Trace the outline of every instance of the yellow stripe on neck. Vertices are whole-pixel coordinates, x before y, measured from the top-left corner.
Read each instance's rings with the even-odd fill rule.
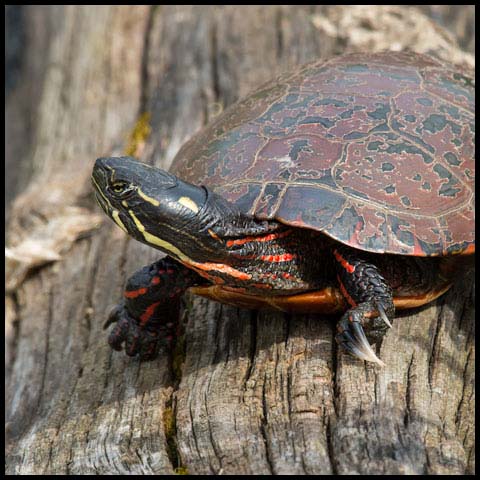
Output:
[[[209,278],[211,277],[205,273],[209,271],[216,271],[230,276],[234,278],[243,280],[250,279],[251,275],[231,267],[231,266],[225,264],[208,262],[205,263],[197,262],[187,256],[176,247],[170,243],[154,235],[147,232],[145,228],[140,221],[130,209],[128,211],[138,229],[143,235],[145,239],[149,244],[158,246],[163,250],[170,252],[185,265],[190,268],[194,268],[198,273]]]
[[[155,245],[174,254],[180,259],[186,261],[191,261],[188,257],[181,252],[178,248],[168,242],[163,240],[156,236],[147,232],[144,226],[131,210],[128,210],[129,213],[138,229],[143,235],[146,241],[150,244]]]

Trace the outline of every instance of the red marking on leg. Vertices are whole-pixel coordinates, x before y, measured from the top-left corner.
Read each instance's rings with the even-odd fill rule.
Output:
[[[334,250],[334,255],[336,259],[348,273],[353,273],[355,270],[355,266],[351,265],[344,257],[343,258],[337,250]]]
[[[339,283],[340,290],[342,294],[346,299],[349,304],[353,307],[355,307],[358,305],[357,304],[349,294],[345,288],[339,276],[337,274],[337,279]]]
[[[124,296],[127,298],[135,298],[139,296],[143,295],[148,292],[148,288],[144,287],[137,290],[131,291],[126,291],[124,292]]]
[[[144,312],[140,317],[140,326],[144,326],[152,316],[154,314],[156,307],[162,302],[158,302],[151,304]]]

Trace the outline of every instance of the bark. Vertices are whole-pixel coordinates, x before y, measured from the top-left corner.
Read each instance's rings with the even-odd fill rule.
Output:
[[[110,306],[119,299],[127,276],[158,257],[156,252],[128,238],[107,219],[98,230],[72,243],[60,261],[36,268],[7,298],[6,415],[7,424],[6,473],[11,474],[394,474],[463,474],[474,473],[474,300],[473,273],[466,273],[447,294],[431,305],[397,316],[378,353],[387,366],[383,370],[339,352],[334,341],[335,318],[310,315],[286,315],[237,309],[186,295],[181,314],[181,330],[172,351],[163,350],[157,360],[143,364],[109,349],[102,326]],[[56,209],[75,204],[97,213],[88,180],[95,157],[129,151],[166,169],[183,142],[221,110],[260,83],[297,64],[357,47],[349,35],[333,35],[324,21],[339,15],[324,7],[66,6],[57,20],[45,57],[44,85],[38,103],[30,162],[33,180],[12,207],[8,241],[29,237],[29,228],[48,222]],[[27,15],[48,14],[40,7],[29,7]]]

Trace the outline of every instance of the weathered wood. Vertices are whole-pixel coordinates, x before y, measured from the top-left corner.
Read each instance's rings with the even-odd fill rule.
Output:
[[[387,365],[383,370],[340,353],[333,340],[335,319],[240,310],[187,295],[182,311],[183,329],[173,352],[162,351],[157,360],[141,364],[109,349],[102,326],[109,308],[119,298],[127,275],[158,257],[155,251],[128,239],[119,229],[106,220],[100,231],[75,243],[61,261],[36,271],[9,297],[7,307],[7,474],[191,473],[196,474],[461,474],[474,472],[474,319],[472,274],[468,274],[448,293],[431,306],[399,316],[382,344],[380,355]],[[167,168],[181,144],[219,111],[260,83],[297,64],[343,51],[348,33],[340,39],[328,33],[339,13],[323,7],[255,6],[194,7],[190,6],[104,7],[67,7],[48,51],[45,84],[39,107],[33,163],[35,173],[28,189],[14,205],[9,240],[28,232],[33,210],[46,221],[59,204],[81,204],[95,210],[88,179],[94,158],[132,148],[145,160]],[[145,142],[127,139],[138,117],[148,112],[153,135]]]

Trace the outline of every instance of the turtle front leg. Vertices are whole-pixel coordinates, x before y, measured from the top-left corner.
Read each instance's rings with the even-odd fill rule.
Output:
[[[337,324],[336,340],[346,351],[363,360],[374,362],[382,366],[385,364],[376,355],[369,343],[364,332],[365,327],[370,337],[377,341],[381,339],[391,325],[389,318],[393,318],[394,314],[393,294],[392,290],[376,266],[360,258],[358,252],[341,247],[334,250],[334,254],[337,270],[337,278],[342,292],[351,307],[341,318]]]
[[[175,317],[180,296],[191,286],[200,284],[205,281],[194,272],[168,257],[137,270],[128,280],[122,302],[112,309],[106,322],[104,328],[116,322],[115,326],[109,334],[108,343],[114,350],[121,350],[124,342],[126,354],[130,356],[139,355],[140,361],[154,359],[158,353],[158,349],[162,342],[169,342],[172,338],[176,324]]]

